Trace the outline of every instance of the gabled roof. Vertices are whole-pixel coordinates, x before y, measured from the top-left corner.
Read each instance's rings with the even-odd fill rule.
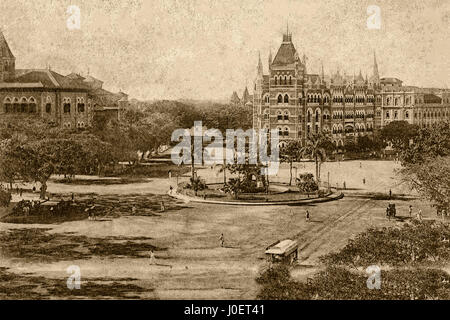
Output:
[[[14,55],[13,55],[5,38],[2,32],[0,30],[0,57],[5,58],[11,59],[15,59]]]

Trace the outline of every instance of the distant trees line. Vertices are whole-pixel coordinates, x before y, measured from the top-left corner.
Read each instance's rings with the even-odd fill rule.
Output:
[[[228,128],[241,127],[245,129],[251,128],[251,112],[246,111],[241,107],[215,104],[203,106],[199,106],[170,101],[162,101],[153,103],[134,103],[121,115],[120,119],[110,119],[101,115],[94,116],[92,126],[88,128],[61,128],[36,117],[21,115],[3,115],[0,120],[0,181],[10,188],[17,179],[41,183],[41,198],[45,196],[48,180],[52,174],[62,174],[70,177],[76,174],[104,174],[108,167],[113,167],[119,161],[129,161],[136,164],[142,159],[137,158],[138,151],[154,153],[158,150],[160,146],[170,144],[172,131],[178,128],[191,128],[194,121],[202,120],[206,126],[217,128],[224,131]]]

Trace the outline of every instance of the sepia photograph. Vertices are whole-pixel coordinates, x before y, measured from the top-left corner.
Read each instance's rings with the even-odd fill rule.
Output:
[[[175,311],[176,317],[236,318],[244,316],[265,318],[271,300],[286,301],[450,300],[450,1],[444,0],[80,0],[0,0],[0,300],[109,300],[182,301]]]

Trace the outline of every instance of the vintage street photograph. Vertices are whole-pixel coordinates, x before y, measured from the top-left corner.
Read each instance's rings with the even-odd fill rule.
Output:
[[[450,1],[444,0],[74,0],[0,0],[0,300],[148,300],[231,301],[224,309],[188,303],[179,316],[221,316],[264,315],[267,300],[450,300]],[[238,304],[239,300],[253,300],[250,308]]]

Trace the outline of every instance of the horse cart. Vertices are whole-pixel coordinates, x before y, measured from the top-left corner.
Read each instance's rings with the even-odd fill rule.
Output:
[[[389,203],[387,208],[386,211],[386,216],[390,219],[391,217],[395,217],[396,215],[396,211],[395,204]]]

